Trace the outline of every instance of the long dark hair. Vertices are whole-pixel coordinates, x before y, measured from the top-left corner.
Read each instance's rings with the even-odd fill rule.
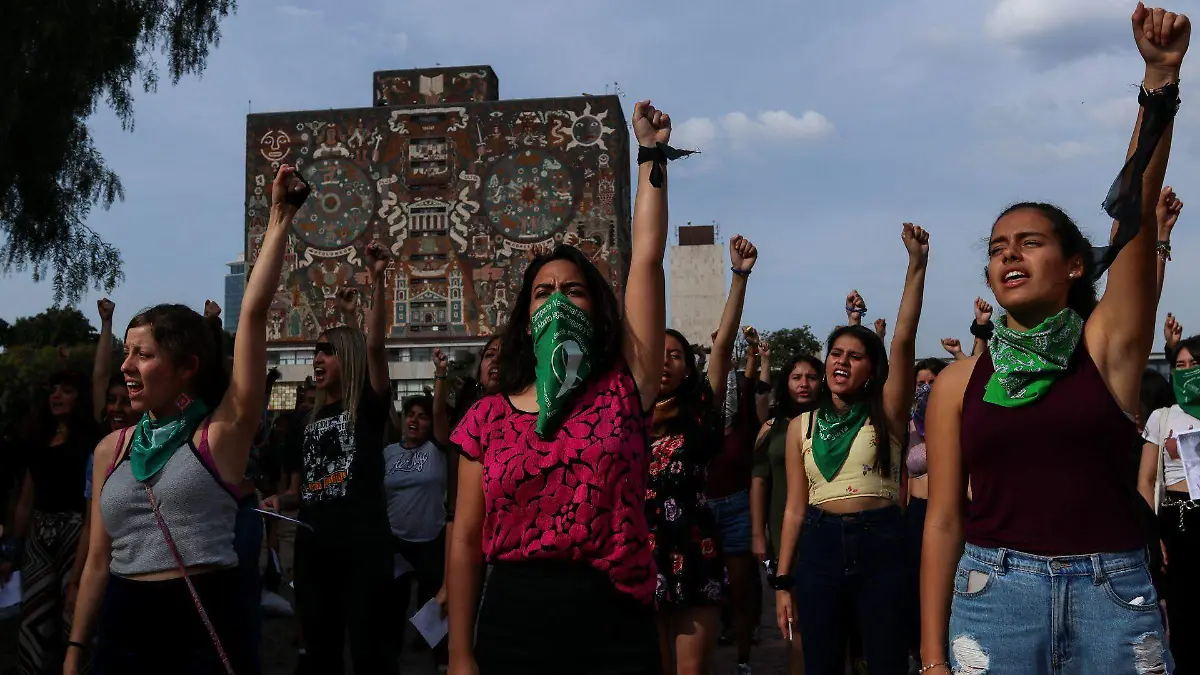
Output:
[[[871,374],[865,388],[856,394],[855,399],[864,401],[868,404],[869,420],[874,429],[876,437],[876,465],[885,476],[891,473],[891,448],[886,415],[883,402],[883,390],[889,374],[889,366],[886,350],[883,341],[874,331],[862,326],[849,325],[838,328],[831,333],[826,344],[826,358],[837,340],[843,336],[850,336],[860,341],[864,346],[866,356],[872,367]],[[819,400],[821,406],[832,405],[832,394],[827,386],[823,386]],[[812,434],[812,423],[810,422],[808,433]]]
[[[915,364],[914,369],[914,375],[918,374],[923,370],[928,370],[936,376],[940,374],[943,369],[947,366],[946,362],[938,358],[925,358]]]
[[[704,377],[699,371],[697,364],[696,353],[692,345],[682,333],[677,330],[669,328],[665,330],[665,339],[675,339],[681,347],[686,371],[685,377],[678,387],[667,396],[660,392],[659,399],[673,398],[677,409],[677,415],[664,423],[659,431],[668,434],[677,432],[681,426],[691,425],[704,416],[716,412],[715,403],[712,397],[712,383],[707,383]]]
[[[47,389],[44,393],[28,428],[28,440],[38,445],[46,445],[52,441],[57,429],[58,423],[51,410],[49,400],[54,388],[58,386],[70,387],[76,391],[77,395],[71,412],[65,421],[69,442],[82,442],[86,444],[93,444],[99,440],[100,431],[94,417],[93,397],[90,379],[85,374],[71,370],[62,370],[53,374],[47,382]]]
[[[1139,397],[1141,420],[1143,426],[1153,411],[1168,408],[1176,404],[1176,399],[1172,385],[1162,374],[1151,368],[1147,368],[1142,375]]]
[[[617,298],[608,282],[595,266],[577,249],[566,244],[557,246],[550,254],[536,257],[525,270],[521,288],[513,305],[508,325],[501,338],[501,350],[498,358],[500,390],[507,394],[518,393],[534,381],[536,360],[530,330],[530,312],[534,282],[539,271],[549,262],[561,260],[573,263],[580,271],[592,303],[591,319],[593,330],[592,352],[594,356],[592,374],[606,373],[616,361],[621,349],[622,322]]]
[[[1072,282],[1068,292],[1067,307],[1075,311],[1086,320],[1098,304],[1096,288],[1095,265],[1091,255],[1092,243],[1073,220],[1060,208],[1051,204],[1039,202],[1020,202],[1007,207],[997,218],[993,225],[1001,219],[1017,210],[1033,210],[1043,216],[1051,225],[1054,236],[1058,239],[1064,258],[1068,259],[1077,256],[1081,256],[1084,268],[1082,276]]]
[[[804,413],[812,411],[820,401],[820,395],[814,403],[802,404],[793,400],[789,386],[791,373],[797,365],[804,363],[812,367],[822,382],[822,390],[826,365],[815,355],[804,353],[794,354],[786,366],[775,376],[773,397],[775,405],[775,413],[770,434],[786,432],[787,426],[792,419]]]
[[[1193,359],[1200,361],[1200,335],[1193,335],[1180,341],[1173,350],[1171,350],[1166,355],[1171,372],[1175,370],[1177,357],[1180,351],[1186,349]]]
[[[220,404],[228,385],[228,372],[211,325],[198,313],[185,305],[173,304],[161,304],[142,311],[129,322],[128,329],[147,326],[151,327],[153,337],[160,350],[167,355],[172,364],[181,365],[189,358],[196,357],[198,366],[194,382],[195,393],[210,409],[214,409]]]
[[[502,333],[491,336],[479,349],[475,357],[477,363],[474,377],[462,377],[461,385],[455,398],[455,403],[451,413],[451,421],[453,427],[475,403],[484,396],[485,392],[482,383],[482,368],[484,355],[491,346],[501,341]]]

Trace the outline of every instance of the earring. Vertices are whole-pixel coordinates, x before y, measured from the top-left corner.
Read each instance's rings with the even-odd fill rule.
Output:
[[[175,403],[177,407],[181,412],[185,410],[193,403],[193,399],[186,393],[182,393],[177,399]]]

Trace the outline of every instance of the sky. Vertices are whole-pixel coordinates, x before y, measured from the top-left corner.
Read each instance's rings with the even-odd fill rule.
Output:
[[[868,302],[868,318],[895,318],[908,258],[900,239],[901,222],[916,222],[931,232],[931,254],[917,354],[940,355],[943,336],[968,340],[974,298],[991,298],[983,280],[984,239],[1000,210],[1017,201],[1049,201],[1064,207],[1095,240],[1106,237],[1110,225],[1100,205],[1124,158],[1136,111],[1136,88],[1144,68],[1133,44],[1127,0],[1023,0],[802,3],[786,0],[745,0],[736,6],[714,0],[543,3],[539,0],[432,2],[246,0],[221,24],[222,38],[203,74],[136,97],[134,130],[126,132],[102,104],[90,124],[100,151],[125,184],[126,200],[93,214],[89,225],[122,251],[126,281],[112,293],[119,327],[142,307],[169,300],[201,308],[206,297],[222,301],[225,265],[243,250],[245,113],[370,106],[372,71],[443,65],[491,64],[499,78],[501,99],[601,94],[619,85],[627,118],[636,100],[648,98],[674,118],[676,147],[698,147],[703,153],[671,166],[670,225],[717,223],[725,239],[741,233],[759,246],[761,256],[751,282],[743,322],[768,330],[810,324],[819,336],[844,320],[844,295],[857,288]],[[1200,111],[1189,95],[1200,55],[1184,65],[1181,112],[1167,181],[1184,201],[1159,317],[1173,311],[1189,333],[1200,330],[1200,302],[1187,291],[1200,281],[1200,268],[1187,262],[1200,243],[1193,213],[1200,214]],[[34,314],[52,304],[52,286],[16,272],[0,281],[0,319]],[[1181,0],[1170,9],[1200,15],[1200,0]],[[79,306],[98,325],[93,291]]]

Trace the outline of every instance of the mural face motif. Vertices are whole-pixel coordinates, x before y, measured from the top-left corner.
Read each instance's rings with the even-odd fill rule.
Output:
[[[536,252],[562,242],[579,247],[620,292],[629,258],[629,142],[618,97],[582,97],[536,101],[495,102],[494,76],[489,71],[434,69],[376,74],[376,97],[410,95],[418,99],[404,106],[257,115],[249,117],[246,195],[247,260],[252,267],[265,232],[265,189],[280,162],[296,163],[314,192],[293,223],[280,289],[272,305],[269,339],[311,341],[337,320],[335,294],[340,285],[362,285],[367,279],[362,255],[367,244],[377,240],[392,250],[396,259],[385,276],[389,336],[427,339],[490,334],[506,322],[528,261]],[[431,96],[446,99],[440,104],[425,103]]]

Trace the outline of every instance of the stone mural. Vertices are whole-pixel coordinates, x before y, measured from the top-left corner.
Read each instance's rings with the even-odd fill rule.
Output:
[[[252,268],[267,224],[270,180],[281,163],[296,164],[314,191],[292,225],[280,287],[272,305],[268,338],[273,341],[311,341],[339,319],[334,295],[342,285],[362,286],[366,280],[364,249],[373,240],[384,242],[396,257],[386,276],[390,337],[487,336],[505,323],[526,265],[538,250],[563,242],[579,247],[600,268],[620,296],[626,273],[630,241],[629,135],[618,96],[595,96],[509,101],[496,100],[496,80],[489,67],[376,72],[374,95],[381,104],[371,108],[248,115],[247,124],[246,260]]]

